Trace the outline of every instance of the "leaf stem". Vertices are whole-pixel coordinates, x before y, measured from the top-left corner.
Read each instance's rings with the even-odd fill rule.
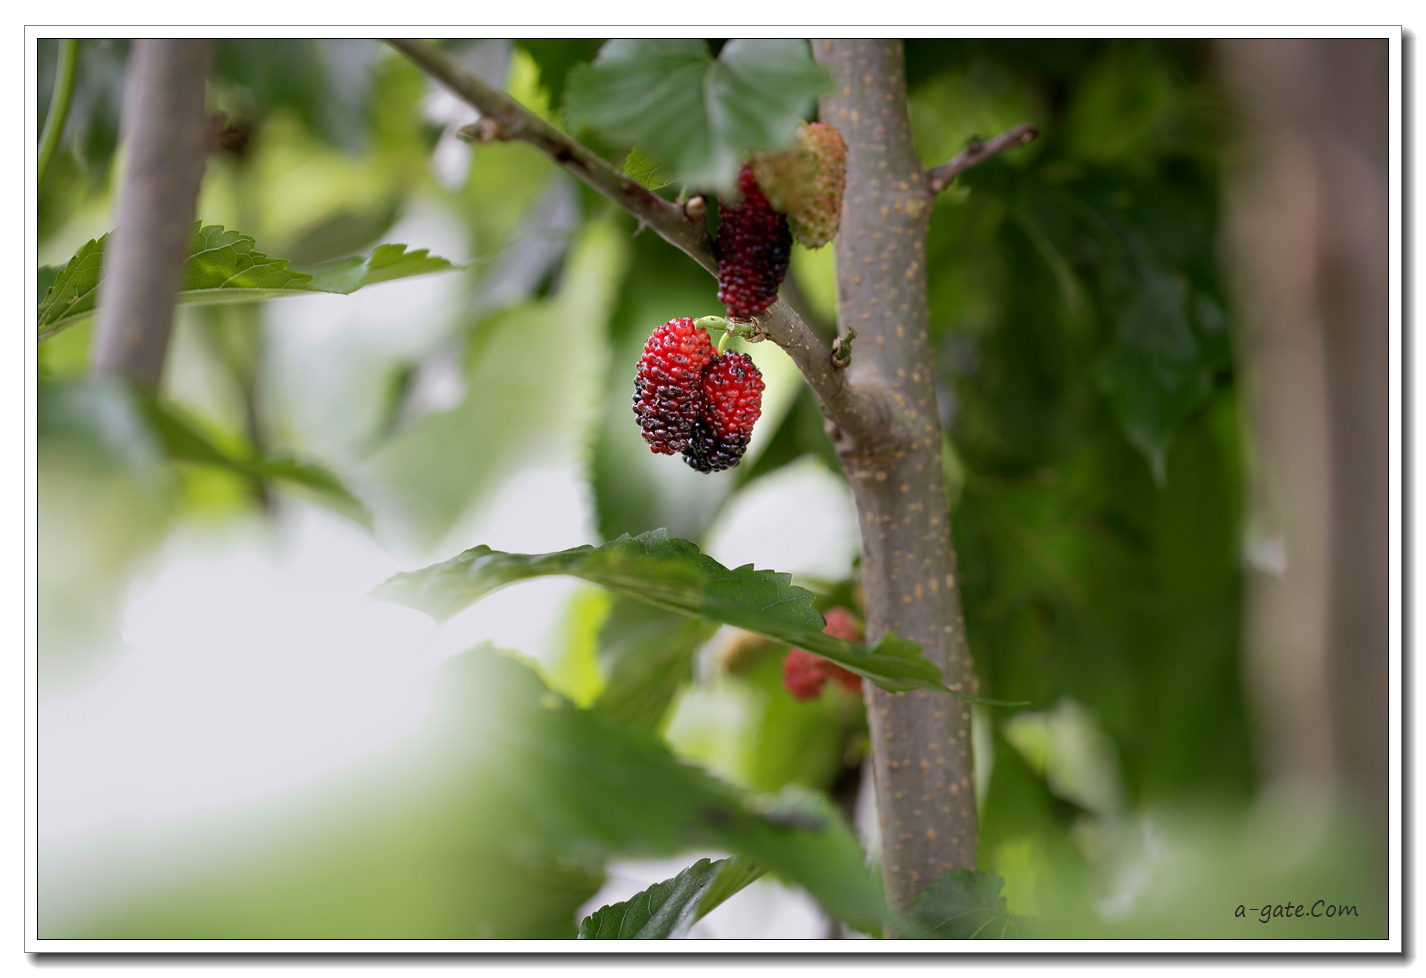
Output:
[[[37,168],[37,187],[42,186],[48,169],[57,150],[71,104],[77,69],[78,38],[66,38],[60,40],[59,58],[54,92],[51,100],[39,146]]]

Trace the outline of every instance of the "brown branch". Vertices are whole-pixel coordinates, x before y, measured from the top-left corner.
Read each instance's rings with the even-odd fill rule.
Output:
[[[207,148],[208,127],[205,111],[205,82],[211,61],[213,42],[201,39],[140,39],[135,42],[122,110],[129,163],[120,192],[117,225],[106,257],[90,360],[92,373],[124,375],[151,389],[158,387],[163,369],[183,263],[187,254]]]
[[[961,173],[996,155],[1027,144],[1038,136],[1038,128],[1030,123],[1021,123],[985,142],[975,138],[965,151],[948,161],[928,171],[927,184],[931,193],[936,194],[942,191]]]
[[[569,172],[635,216],[639,220],[716,276],[717,264],[704,220],[687,215],[683,207],[658,196],[576,141],[474,75],[438,47],[421,39],[386,39],[391,45],[483,114],[473,131],[480,141],[522,141],[534,146]]]
[[[587,148],[472,74],[438,47],[420,39],[386,39],[388,43],[483,114],[470,133],[480,141],[524,141],[544,153],[557,164],[624,209],[716,276],[718,265],[703,216],[693,197],[687,208],[659,197]],[[790,356],[820,399],[824,412],[853,445],[869,445],[884,440],[891,424],[891,409],[881,389],[859,390],[849,384],[843,372],[833,369],[829,351],[789,305],[780,299],[756,321],[767,336]]]

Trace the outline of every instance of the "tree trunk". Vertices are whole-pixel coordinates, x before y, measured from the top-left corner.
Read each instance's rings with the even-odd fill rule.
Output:
[[[887,391],[896,413],[890,434],[877,444],[858,444],[838,431],[832,434],[857,504],[862,542],[862,577],[867,603],[867,639],[874,642],[889,631],[919,644],[953,690],[974,692],[976,684],[961,611],[943,477],[926,288],[925,242],[933,198],[910,136],[902,44],[899,40],[817,40],[812,41],[814,56],[831,74],[837,89],[820,101],[820,119],[840,127],[847,144],[847,180],[836,254],[839,285],[839,332],[856,329],[848,372],[852,387]],[[905,908],[934,877],[949,870],[975,867],[978,839],[968,703],[926,691],[889,693],[866,683],[875,788],[882,836],[882,863],[890,898]]]
[[[91,354],[91,370],[97,374],[121,374],[155,390],[162,375],[182,266],[186,256],[207,149],[205,86],[214,42],[202,39],[142,39],[134,41],[123,109],[127,163],[120,194],[117,226],[106,248],[104,276]]]
[[[1261,537],[1272,544],[1250,578],[1245,645],[1250,688],[1259,721],[1260,760],[1267,785],[1337,787],[1338,797],[1384,826],[1389,804],[1390,503],[1389,42],[1382,40],[1290,39],[1220,41],[1221,60],[1246,122],[1241,163],[1229,173],[1229,223],[1243,323],[1243,357],[1256,468],[1252,497]]]

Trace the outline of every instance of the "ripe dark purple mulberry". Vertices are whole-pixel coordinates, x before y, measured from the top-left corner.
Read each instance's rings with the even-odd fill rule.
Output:
[[[745,319],[764,312],[776,299],[779,287],[787,271],[791,251],[792,235],[785,217],[774,209],[759,187],[751,165],[744,164],[738,177],[742,200],[736,205],[720,202],[719,213],[720,223],[717,244],[719,263],[719,300],[726,306],[731,317]]]
[[[687,448],[695,425],[700,419],[704,397],[702,385],[705,369],[716,355],[707,333],[694,325],[693,319],[686,317],[672,320],[657,328],[646,343],[637,367],[633,408],[642,430],[643,437],[655,453],[674,454]]]
[[[699,417],[693,426],[688,445],[682,450],[685,461],[699,472],[720,471],[737,465],[746,450],[754,424],[760,416],[762,392],[765,386],[760,373],[750,357],[737,351],[714,357],[705,370],[701,386],[703,398]]]

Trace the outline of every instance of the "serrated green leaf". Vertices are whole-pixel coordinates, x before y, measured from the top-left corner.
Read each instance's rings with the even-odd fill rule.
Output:
[[[725,45],[717,59],[711,58],[705,41],[685,39],[620,39],[607,42],[593,63],[572,68],[567,78],[566,111],[571,126],[588,125],[609,141],[638,145],[669,166],[671,178],[700,186],[731,187],[741,161],[753,150],[786,146],[812,105],[813,99],[830,85],[826,72],[812,61],[805,41],[793,39],[738,39]]]
[[[997,875],[988,871],[958,870],[942,874],[921,892],[907,913],[900,935],[909,939],[988,939],[1017,938],[1022,936],[1022,919],[1009,911],[1004,897],[1000,895],[1005,881]]]
[[[456,268],[447,259],[431,256],[425,248],[408,252],[403,244],[379,245],[368,258],[349,258],[309,272],[289,268],[289,262],[257,251],[252,237],[218,226],[195,223],[193,240],[176,301],[181,304],[207,304],[239,302],[327,292],[347,294],[365,285]],[[85,244],[51,282],[38,306],[38,334],[41,341],[65,328],[87,320],[95,314],[98,290],[103,274],[103,254],[109,234]]]
[[[580,922],[578,939],[680,939],[700,919],[727,899],[762,875],[765,871],[742,854],[715,861],[704,858],[672,878],[655,884],[626,901],[604,906]]]
[[[443,258],[429,255],[429,249],[406,250],[407,246],[400,244],[385,244],[377,247],[367,259],[353,257],[310,269],[311,277],[309,288],[325,292],[349,294],[364,286],[406,277],[456,269],[455,265]]]
[[[82,321],[92,316],[96,302],[98,284],[102,276],[102,253],[108,234],[96,240],[91,240],[81,247],[59,273],[48,288],[38,307],[38,322],[39,338],[43,339],[66,326]]]
[[[273,258],[255,249],[253,237],[217,225],[203,226],[195,222],[189,255],[184,262],[180,300],[185,302],[228,301],[231,294],[254,290],[264,292],[309,291],[312,275],[289,270],[287,260]],[[217,298],[223,291],[229,294]]]
[[[518,581],[549,575],[572,575],[666,610],[739,627],[772,640],[800,647],[826,657],[889,690],[927,689],[944,690],[940,671],[921,655],[919,647],[890,633],[872,647],[857,645],[823,634],[824,620],[813,606],[813,594],[792,584],[790,575],[745,566],[731,571],[701,552],[690,542],[669,538],[662,529],[634,537],[625,536],[599,547],[585,546],[543,555],[508,554],[480,545],[440,564],[393,577],[372,591],[374,595],[414,607],[443,621],[495,590]]]

